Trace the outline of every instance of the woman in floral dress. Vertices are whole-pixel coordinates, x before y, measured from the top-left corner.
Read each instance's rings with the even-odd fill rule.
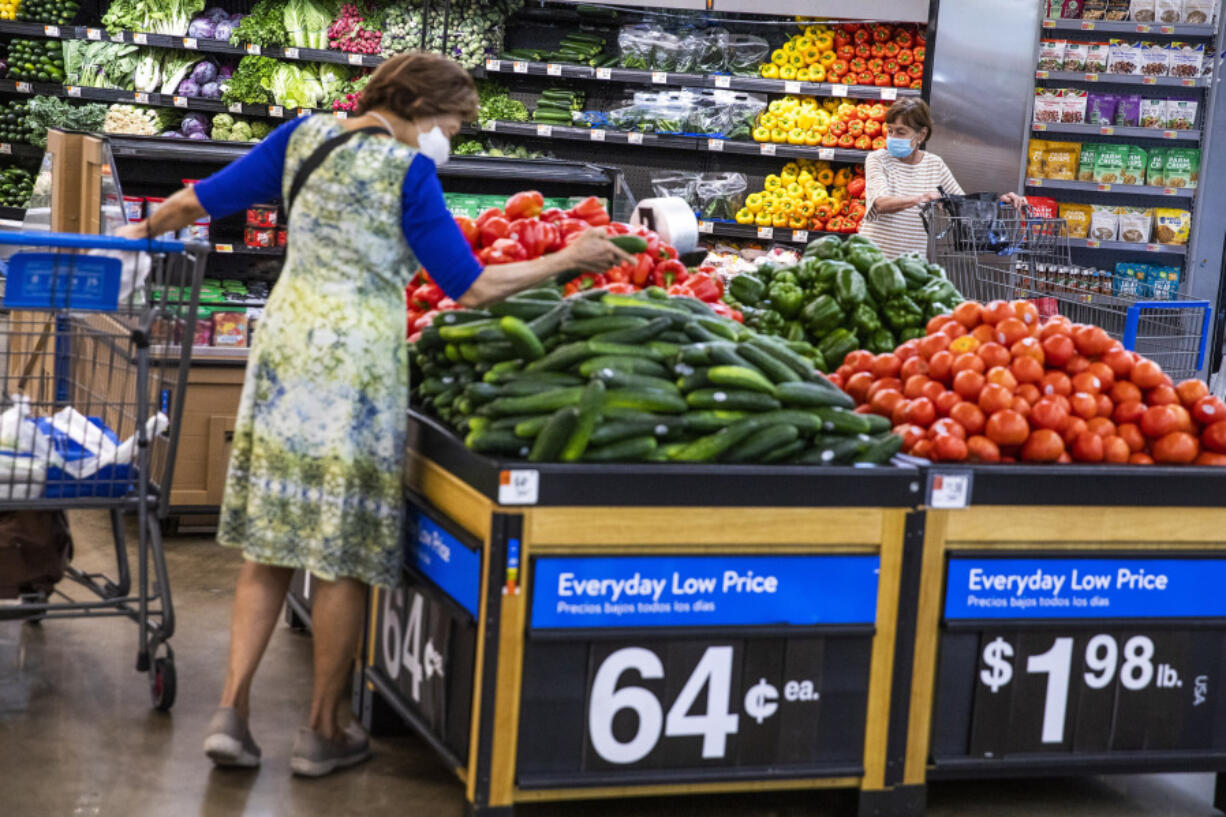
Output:
[[[364,91],[357,116],[346,120],[316,114],[281,126],[245,156],[213,176],[172,196],[148,221],[123,227],[125,237],[150,237],[188,225],[204,215],[221,218],[259,202],[289,198],[298,169],[329,139],[359,131],[330,150],[301,185],[290,211],[287,256],[251,350],[235,432],[218,536],[220,544],[242,549],[245,559],[237,583],[226,686],[205,740],[205,751],[218,765],[257,766],[261,755],[248,727],[251,681],[279,616],[294,568],[313,573],[314,690],[308,724],[295,737],[290,766],[295,773],[317,777],[369,757],[369,741],[357,726],[338,727],[339,704],[360,633],[368,585],[393,587],[399,579],[408,393],[405,286],[420,264],[449,296],[468,306],[497,300],[573,267],[599,272],[627,258],[594,229],[561,252],[537,260],[481,268],[445,206],[436,172],[463,120],[474,117],[478,99],[470,76],[456,63],[428,54],[393,57],[379,68]]]

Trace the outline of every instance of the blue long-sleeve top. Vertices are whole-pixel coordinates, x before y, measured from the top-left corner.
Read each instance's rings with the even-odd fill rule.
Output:
[[[446,206],[434,161],[419,152],[413,159],[403,182],[401,223],[404,237],[418,260],[429,272],[431,277],[448,296],[456,300],[463,296],[483,270]],[[196,185],[195,190],[198,200],[212,218],[221,218],[243,210],[254,203],[271,201],[281,197],[287,147],[294,129],[306,119],[301,118],[278,127],[244,156]]]

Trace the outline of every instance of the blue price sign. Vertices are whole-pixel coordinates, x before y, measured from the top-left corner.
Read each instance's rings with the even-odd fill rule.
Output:
[[[120,260],[108,257],[41,252],[20,252],[9,258],[6,275],[4,304],[6,308],[29,309],[67,309],[85,311],[115,311],[118,307],[122,268]]]
[[[413,509],[410,516],[410,542],[408,560],[414,567],[437,585],[474,617],[478,616],[480,592],[481,552],[472,550],[421,511]]]

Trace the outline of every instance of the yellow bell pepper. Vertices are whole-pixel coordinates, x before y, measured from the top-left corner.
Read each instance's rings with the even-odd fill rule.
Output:
[[[786,192],[789,198],[798,199],[804,197],[804,189],[797,181],[787,185]]]
[[[836,187],[843,188],[847,187],[847,186],[854,176],[852,169],[848,167],[844,167],[837,172],[835,176],[835,183]]]
[[[824,186],[829,186],[833,184],[835,179],[834,171],[828,166],[827,167],[820,169],[816,177],[817,181]]]
[[[788,59],[788,66],[798,70],[803,68],[807,65],[803,53],[798,51],[791,54]]]
[[[789,220],[787,214],[781,214],[772,217],[772,221],[771,226],[778,228],[786,228]]]
[[[780,50],[789,56],[797,51],[797,43],[795,39],[791,39],[784,43]]]
[[[778,144],[783,144],[787,142],[787,131],[781,128],[773,128],[771,134],[771,142]]]
[[[812,111],[816,111],[818,108],[818,103],[815,98],[806,96],[806,97],[801,98],[799,105],[801,110]]]
[[[816,48],[821,52],[831,52],[834,47],[834,43],[833,36],[827,33],[818,33],[814,39]]]
[[[797,81],[804,82],[811,82],[811,75],[808,68],[802,68],[797,71]]]
[[[783,49],[777,49],[771,53],[771,62],[777,66],[781,66],[786,64],[788,55]]]
[[[788,133],[788,144],[793,145],[800,146],[804,145],[806,131],[797,127],[792,129]]]
[[[781,98],[770,102],[767,109],[769,113],[778,114],[785,112],[787,109],[786,100]]]
[[[754,193],[747,197],[745,201],[745,210],[751,213],[755,214],[761,211],[765,205],[764,196],[760,193]]]
[[[811,170],[814,164],[812,160],[807,158],[802,157],[795,160],[795,162],[800,169],[805,170]]]
[[[818,64],[810,66],[809,71],[812,82],[824,82],[826,78],[826,68],[819,61]]]
[[[778,206],[774,214],[776,215],[783,214],[789,214],[795,211],[799,203],[794,200],[785,198],[778,201]]]
[[[823,52],[819,60],[819,64],[827,68],[837,60],[837,55],[834,50]]]
[[[757,226],[764,227],[772,226],[773,216],[769,213],[765,211],[756,215],[754,222]]]
[[[812,200],[806,200],[799,203],[797,210],[798,213],[805,218],[810,218],[814,214],[817,205]]]
[[[764,189],[768,191],[773,191],[781,187],[782,181],[780,176],[775,174],[771,174],[766,177],[764,183]]]
[[[806,146],[815,147],[819,146],[824,135],[824,133],[815,129],[812,129],[806,132],[805,142]]]
[[[775,64],[771,63],[760,66],[760,73],[763,78],[774,79],[779,79],[779,67]]]
[[[735,216],[736,223],[739,224],[745,225],[754,223],[755,217],[753,213],[747,208],[743,208],[738,210]]]
[[[809,201],[815,205],[819,205],[827,201],[829,197],[826,188],[821,186],[817,186],[812,188],[809,194]]]
[[[798,161],[794,160],[789,162],[784,165],[779,174],[781,177],[790,176],[795,177],[801,172],[801,166]]]
[[[807,169],[803,169],[797,176],[796,181],[803,186],[806,187],[810,185],[814,182],[814,178],[811,172]]]
[[[789,219],[788,224],[789,227],[795,230],[802,230],[806,228],[808,223],[808,217],[805,217],[796,215],[792,215]]]
[[[770,128],[764,125],[758,127],[753,130],[753,139],[757,142],[768,142],[770,139]]]
[[[841,103],[838,98],[827,98],[822,101],[822,107],[829,113],[834,113],[838,108]]]
[[[802,112],[797,117],[797,126],[808,132],[813,128],[817,121],[816,115],[810,112]]]
[[[789,64],[781,68],[779,72],[779,78],[783,80],[796,80],[797,68],[794,66]]]

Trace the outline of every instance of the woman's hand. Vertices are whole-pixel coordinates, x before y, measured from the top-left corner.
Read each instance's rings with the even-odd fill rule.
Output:
[[[1018,194],[1010,192],[1002,195],[1000,201],[1013,207],[1015,209],[1020,210],[1027,204],[1025,197]]]
[[[115,231],[114,236],[129,239],[143,239],[147,238],[147,231],[148,227],[146,222],[143,221],[127,224]]]
[[[579,238],[562,251],[566,255],[569,266],[578,268],[585,272],[603,272],[624,262],[634,262],[634,257],[623,251],[609,241],[605,232],[599,228],[589,228],[582,233]]]

